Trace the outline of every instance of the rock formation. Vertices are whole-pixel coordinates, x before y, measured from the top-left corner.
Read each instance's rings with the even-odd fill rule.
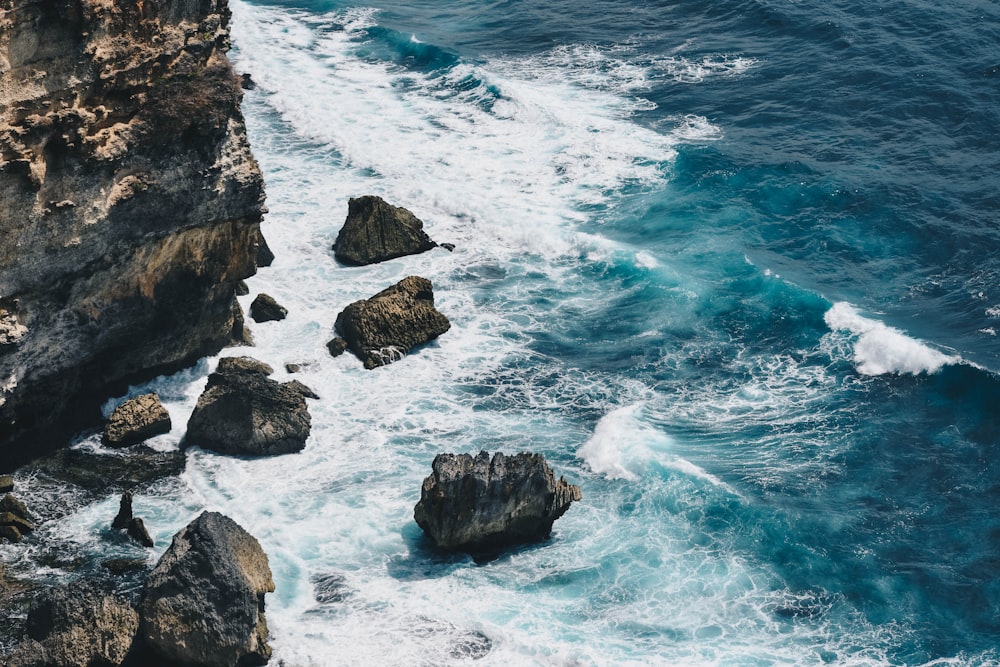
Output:
[[[255,272],[255,261],[264,246],[259,229],[264,197],[261,173],[251,154],[240,109],[241,87],[227,59],[229,10],[224,0],[133,2],[41,0],[8,0],[0,13],[0,461],[21,461],[64,443],[65,435],[99,419],[98,404],[130,381],[151,377],[221,349],[233,332],[235,284]]]
[[[368,299],[355,302],[349,305],[336,317],[335,329],[347,342],[349,349],[363,361],[366,368],[370,369],[396,361],[412,349],[438,337],[450,328],[450,321],[434,307],[434,296],[431,282],[425,278],[410,276]],[[332,340],[329,346],[332,354],[334,350]]]
[[[4,538],[11,542],[19,542],[25,534],[32,532],[36,528],[26,506],[23,502],[8,492],[0,501],[0,538]]]
[[[270,657],[264,608],[265,593],[274,591],[274,584],[266,555],[257,540],[230,518],[214,512],[204,512],[175,536],[171,545],[147,579],[140,608],[139,636],[145,646],[159,658],[172,664],[195,665],[207,667],[232,667],[264,664]]]
[[[129,653],[138,625],[138,613],[123,599],[102,591],[95,582],[84,581],[62,588],[51,589],[44,593],[28,614],[27,623],[28,640],[15,650],[5,663],[11,667],[87,667],[93,665],[121,665]]]
[[[285,319],[288,313],[287,309],[282,306],[272,297],[261,292],[251,303],[249,312],[250,316],[255,322],[260,323],[271,321],[279,321]]]
[[[124,530],[134,540],[143,546],[150,548],[154,547],[154,542],[144,524],[141,518],[133,516],[133,512],[132,505],[133,495],[131,491],[125,491],[120,500],[120,505],[118,513],[112,523],[112,528],[118,530]]]
[[[343,263],[354,265],[367,265],[406,255],[416,254],[432,249],[437,245],[423,230],[423,223],[407,209],[391,205],[375,195],[349,199],[348,215],[334,245],[335,257]]]
[[[301,383],[279,383],[267,377],[272,371],[271,367],[256,360],[245,357],[222,359],[216,371],[209,376],[206,388],[200,397],[188,423],[184,446],[198,446],[227,454],[262,456],[296,452],[303,449],[311,428],[311,420]]]
[[[568,483],[562,478],[557,479],[541,454],[522,453],[512,456],[496,453],[492,458],[483,450],[475,458],[469,455],[439,454],[432,462],[432,474],[423,481],[420,500],[414,510],[414,519],[439,548],[449,551],[465,551],[476,555],[493,553],[509,546],[541,540],[549,536],[554,521],[564,514],[572,502],[581,500],[580,487]]]
[[[116,408],[110,416],[104,432],[104,442],[113,447],[123,447],[137,444],[157,435],[168,433],[172,427],[169,414],[162,404],[157,394],[149,393],[127,400]]]
[[[12,476],[8,475],[0,475],[0,493],[5,493],[14,490],[14,481]]]

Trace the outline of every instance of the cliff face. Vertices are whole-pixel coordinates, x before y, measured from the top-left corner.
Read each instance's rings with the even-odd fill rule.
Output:
[[[227,344],[234,328],[236,282],[254,273],[264,196],[262,177],[250,150],[240,109],[241,89],[227,59],[229,10],[224,0],[0,0],[0,468],[60,444],[70,431],[97,417],[96,405],[124,383],[184,365]]]

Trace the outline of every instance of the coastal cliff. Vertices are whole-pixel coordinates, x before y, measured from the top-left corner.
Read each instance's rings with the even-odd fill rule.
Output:
[[[228,344],[241,320],[235,298],[236,283],[255,273],[264,198],[262,175],[250,151],[240,107],[242,90],[227,58],[229,10],[224,0],[0,0],[0,463],[16,463],[63,444],[70,433],[98,417],[97,405],[125,384],[185,365]]]

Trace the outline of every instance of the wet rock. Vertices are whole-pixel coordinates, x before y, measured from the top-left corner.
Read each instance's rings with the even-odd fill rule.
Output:
[[[242,73],[240,83],[241,81],[241,87],[245,90],[254,90],[257,86],[256,82],[252,79],[251,74],[247,73]]]
[[[127,533],[130,537],[143,546],[151,549],[155,544],[144,524],[143,519],[134,516],[127,526]]]
[[[286,372],[292,374],[300,372],[302,370],[302,366],[300,364],[292,363],[286,363],[285,366]]]
[[[235,284],[235,292],[236,296],[243,296],[249,294],[249,287],[245,281],[241,280]]]
[[[148,564],[145,559],[125,558],[107,559],[101,563],[101,567],[113,575],[118,576],[140,572],[148,568]]]
[[[5,493],[14,490],[14,481],[12,476],[8,475],[0,475],[0,493]]]
[[[450,329],[450,321],[435,308],[432,285],[429,280],[416,276],[410,276],[368,299],[357,301],[347,306],[337,317],[335,327],[337,331],[347,342],[349,349],[364,362],[364,366],[369,369],[388,364],[399,359],[412,349],[438,337]]]
[[[542,540],[549,536],[554,521],[564,514],[572,502],[581,500],[580,488],[556,477],[542,455],[522,452],[511,457],[498,452],[492,458],[483,450],[475,458],[467,454],[439,454],[433,461],[432,474],[423,481],[420,500],[414,508],[414,519],[439,548],[449,551],[464,551],[477,556],[495,553],[509,546]]]
[[[42,594],[27,616],[27,630],[29,639],[9,660],[10,667],[20,667],[39,664],[49,667],[88,667],[92,665],[121,665],[130,651],[138,623],[138,614],[125,600],[101,590],[97,583],[84,581],[62,588],[51,589]]]
[[[271,370],[267,365],[248,358],[221,359],[217,371],[209,376],[206,388],[200,397],[189,421],[184,446],[198,446],[226,454],[262,456],[290,453],[303,449],[311,428],[311,419],[300,383],[279,383],[267,377]]]
[[[118,530],[126,530],[133,519],[133,511],[132,507],[133,495],[132,491],[125,491],[122,495],[120,501],[120,507],[118,512],[112,523],[112,528]]]
[[[186,459],[184,453],[179,451],[159,452],[142,444],[126,450],[127,455],[101,455],[82,449],[61,450],[33,464],[33,468],[41,474],[62,483],[71,484],[99,495],[104,495],[126,488],[136,488],[166,477],[176,475],[183,471]]]
[[[4,511],[0,513],[0,526],[13,527],[22,535],[32,532],[36,527],[29,519],[9,511]]]
[[[317,400],[321,397],[312,389],[303,383],[297,380],[293,380],[284,384],[288,387],[298,391],[306,398]]]
[[[137,444],[157,435],[169,433],[172,425],[170,417],[156,393],[150,393],[127,400],[114,410],[105,426],[104,441],[107,445],[114,447],[124,447]]]
[[[366,265],[429,250],[437,245],[423,230],[423,223],[407,209],[391,205],[375,195],[349,199],[347,217],[334,245],[335,257],[345,264]]]
[[[30,519],[31,516],[25,503],[8,492],[0,501],[0,511],[10,512],[25,519]]]
[[[454,244],[450,243],[442,243],[438,245],[444,249],[450,252],[454,251],[456,247]]]
[[[246,325],[244,315],[238,301],[234,300],[233,305],[233,323],[229,342],[227,347],[246,346],[254,346],[254,341],[252,333]]]
[[[205,512],[176,535],[171,545],[147,579],[140,608],[139,636],[146,648],[159,658],[178,664],[212,667],[230,667],[265,664],[270,657],[271,649],[266,643],[268,631],[264,611],[264,594],[274,591],[274,584],[266,555],[257,540],[230,518],[214,512]]]
[[[334,357],[339,357],[348,347],[347,341],[340,337],[336,337],[327,343],[327,347],[330,353]]]
[[[288,311],[267,294],[261,293],[255,298],[251,304],[249,312],[251,318],[258,323],[283,320],[287,315]]]
[[[275,259],[275,256],[271,250],[262,234],[258,238],[256,245],[256,263],[258,267],[270,267]]]
[[[23,538],[22,534],[16,527],[9,525],[0,525],[0,538],[12,543],[20,542]]]

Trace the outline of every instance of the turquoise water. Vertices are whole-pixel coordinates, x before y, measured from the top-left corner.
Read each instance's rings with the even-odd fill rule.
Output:
[[[250,281],[251,295],[266,291],[291,311],[284,322],[253,325],[257,348],[244,351],[272,364],[305,363],[299,377],[323,398],[311,404],[313,435],[303,453],[253,462],[192,450],[183,477],[135,498],[160,545],[203,507],[228,513],[261,539],[279,586],[267,603],[277,665],[383,664],[712,665],[840,665],[998,664],[1000,441],[1000,282],[1000,134],[1000,10],[992,3],[729,2],[461,3],[355,5],[325,1],[290,3],[232,1],[234,60],[259,83],[243,101],[252,144],[266,176],[269,210],[263,228],[278,259]],[[411,513],[435,453],[538,450],[585,495],[557,524],[552,540],[482,565],[430,551]],[[339,309],[412,273],[430,278],[452,331],[397,364],[369,373],[352,357],[329,358],[324,347]],[[351,196],[378,194],[415,212],[435,240],[458,246],[369,267],[339,267],[330,250]],[[175,448],[214,358],[186,373],[149,384],[164,394],[177,426],[156,445]],[[85,553],[108,549],[90,535],[118,506],[110,497],[44,529]]]

